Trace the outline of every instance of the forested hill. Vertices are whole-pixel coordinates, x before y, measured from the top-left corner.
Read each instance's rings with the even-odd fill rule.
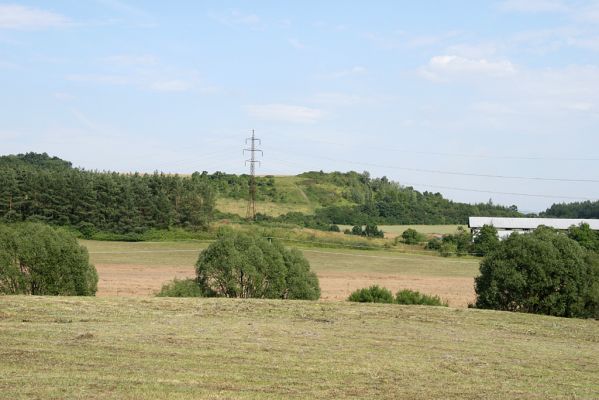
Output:
[[[103,230],[117,232],[140,232],[150,228],[162,229],[176,226],[197,228],[207,225],[214,217],[216,199],[244,204],[247,193],[248,176],[220,173],[196,172],[186,177],[159,173],[147,174],[124,174],[109,172],[88,171],[72,167],[71,163],[45,154],[30,153],[0,157],[0,218],[10,221],[37,220],[76,227],[82,230]],[[285,221],[303,223],[305,215],[297,214],[299,210],[311,215],[310,219],[321,224],[357,224],[370,222],[392,224],[465,224],[470,215],[520,216],[515,207],[503,207],[485,203],[472,205],[446,200],[440,193],[419,192],[409,187],[404,187],[385,178],[371,178],[368,173],[308,172],[295,176],[282,177],[266,176],[257,178],[257,197],[261,205],[283,206],[288,214],[278,217]],[[268,207],[257,207],[264,214],[269,214]]]
[[[6,221],[36,220],[59,225],[75,227],[83,233],[91,234],[97,230],[122,233],[141,232],[151,228],[163,229],[175,226],[198,228],[205,226],[212,218],[214,203],[214,191],[210,185],[197,178],[186,178],[155,173],[148,175],[87,171],[71,167],[71,163],[43,154],[28,153],[24,155],[0,157],[0,218]]]
[[[582,202],[578,202],[554,204],[544,212],[540,215],[544,217],[567,218],[599,218],[599,201],[592,202],[590,201],[586,201]]]

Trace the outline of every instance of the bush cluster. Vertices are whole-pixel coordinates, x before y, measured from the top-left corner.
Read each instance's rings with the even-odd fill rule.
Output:
[[[369,287],[356,290],[349,296],[348,301],[354,302],[385,303],[391,304],[392,303],[408,305],[419,305],[442,306],[447,306],[447,303],[442,301],[438,296],[432,296],[420,293],[420,292],[407,289],[401,290],[396,293],[395,298],[393,295],[388,289],[374,285]]]
[[[218,233],[217,240],[201,253],[196,265],[197,281],[201,291],[207,296],[220,297],[301,299],[317,300],[320,296],[320,289],[317,275],[310,270],[310,265],[301,252],[296,249],[288,249],[276,240],[270,240],[251,233],[235,232],[229,229],[223,229]]]
[[[497,248],[483,259],[480,268],[481,275],[475,279],[475,290],[477,294],[476,307],[510,311],[526,312],[566,317],[588,317],[599,318],[599,258],[596,253],[589,251],[567,236],[547,227],[542,227],[529,234],[513,234],[505,240],[499,243]]]
[[[95,295],[97,288],[98,277],[95,267],[90,264],[87,249],[79,244],[74,236],[61,229],[55,229],[39,223],[27,223],[11,226],[0,226],[0,293],[7,294],[54,295]]]
[[[158,297],[203,297],[203,294],[200,288],[195,279],[186,279],[180,280],[175,278],[174,280],[163,285],[160,291],[155,295]]]
[[[359,236],[371,237],[376,238],[384,238],[384,232],[378,228],[377,224],[367,224],[363,229],[361,225],[356,225],[352,227],[351,231],[346,231],[343,233]]]

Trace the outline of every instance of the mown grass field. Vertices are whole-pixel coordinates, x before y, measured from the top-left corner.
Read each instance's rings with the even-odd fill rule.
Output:
[[[449,302],[451,306],[465,307],[474,300],[473,277],[478,274],[478,260],[466,258],[444,258],[433,255],[402,253],[396,251],[313,248],[301,248],[302,242],[298,244],[320,279],[323,300],[345,300],[352,291],[375,284],[386,287],[393,291],[406,288],[417,290],[432,295],[438,295]],[[207,246],[208,242],[115,242],[81,241],[90,251],[91,262],[96,265],[100,278],[98,295],[103,296],[123,295],[127,296],[134,295],[150,296],[160,289],[161,285],[174,278],[194,277],[195,273],[194,265],[201,250]]]
[[[83,298],[6,296],[0,299],[0,397],[8,399],[232,399],[313,399],[317,398],[446,399],[549,399],[595,399],[599,397],[599,322],[490,311],[433,307],[321,302],[214,299],[116,298]]]
[[[297,204],[291,203],[280,203],[268,201],[256,201],[256,212],[276,217],[289,212],[301,212],[307,214],[313,214],[315,209],[315,205],[308,203],[301,203]],[[226,198],[218,198],[215,206],[217,210],[227,213],[236,214],[242,217],[246,217],[247,207],[247,200]]]
[[[399,236],[406,230],[410,228],[428,236],[434,235],[438,235],[451,234],[455,233],[460,225],[379,225],[378,228],[384,232],[386,238],[393,238]],[[348,225],[338,225],[342,231],[346,229],[352,229],[352,226]]]

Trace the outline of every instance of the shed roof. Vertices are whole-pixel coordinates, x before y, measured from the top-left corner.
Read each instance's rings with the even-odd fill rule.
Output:
[[[548,226],[557,229],[567,229],[572,226],[577,226],[583,223],[588,224],[592,230],[599,230],[599,219],[570,219],[548,218],[516,218],[494,217],[469,217],[469,227],[474,228],[480,228],[486,225],[490,225],[500,229],[535,229],[542,225]]]

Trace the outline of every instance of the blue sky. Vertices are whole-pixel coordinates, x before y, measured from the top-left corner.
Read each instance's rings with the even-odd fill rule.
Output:
[[[469,202],[492,201],[530,211],[542,210],[554,202],[599,198],[599,1],[378,1],[374,2],[184,1],[75,0],[0,3],[0,154],[32,151],[51,153],[87,169],[166,172],[219,171],[244,173],[243,139],[255,128],[265,153],[259,174],[290,174],[310,170],[367,170],[422,190],[438,191],[452,199]]]

